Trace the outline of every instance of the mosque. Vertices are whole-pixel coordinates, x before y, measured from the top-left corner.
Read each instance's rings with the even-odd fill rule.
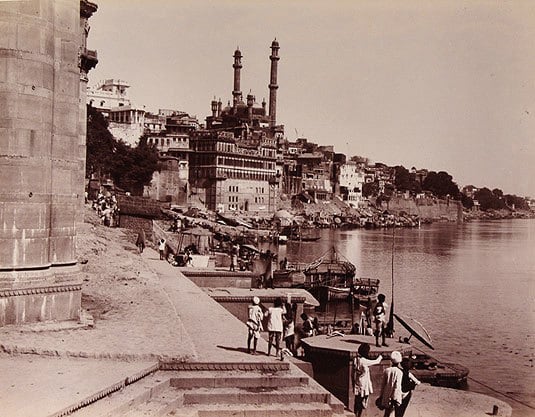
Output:
[[[232,102],[222,109],[221,100],[211,102],[211,115],[206,118],[206,129],[198,130],[192,133],[190,140],[190,183],[192,193],[198,195],[208,209],[220,211],[238,211],[269,212],[275,210],[275,205],[278,180],[276,164],[276,155],[278,142],[284,136],[284,126],[276,124],[277,85],[277,76],[280,46],[276,38],[271,45],[271,65],[269,89],[269,110],[264,99],[261,106],[255,105],[255,95],[248,94],[244,103],[241,88],[242,53],[238,48],[233,55],[234,80],[232,94]]]

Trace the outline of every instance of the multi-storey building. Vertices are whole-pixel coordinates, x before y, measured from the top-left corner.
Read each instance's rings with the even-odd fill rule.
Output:
[[[362,189],[366,176],[364,169],[357,162],[349,161],[340,166],[339,180],[340,192],[344,201],[353,207],[357,207],[363,198],[362,193]]]
[[[107,79],[102,81],[96,86],[87,89],[87,103],[102,113],[107,117],[111,109],[117,107],[127,106],[131,105],[131,102],[127,95],[127,90],[130,86],[126,81],[118,79]]]
[[[234,52],[234,83],[232,102],[222,109],[222,102],[214,99],[211,103],[212,114],[206,118],[206,129],[194,131],[190,136],[190,145],[192,152],[190,156],[190,179],[191,193],[196,194],[208,209],[222,211],[237,210],[259,212],[271,212],[276,210],[276,195],[279,182],[277,175],[276,156],[277,144],[284,134],[284,127],[276,124],[276,111],[277,71],[279,43],[275,40],[271,44],[271,59],[269,113],[264,100],[258,107],[254,95],[248,94],[244,103],[240,86],[242,62],[242,55],[239,49]]]

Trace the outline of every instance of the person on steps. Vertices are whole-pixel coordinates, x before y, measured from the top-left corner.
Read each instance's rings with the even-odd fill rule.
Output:
[[[257,354],[257,343],[260,336],[260,332],[263,328],[262,324],[263,314],[262,310],[260,306],[260,299],[255,295],[252,300],[252,305],[249,306],[248,311],[248,316],[247,325],[248,329],[247,350],[248,353]],[[251,353],[251,342],[253,342],[253,349]]]

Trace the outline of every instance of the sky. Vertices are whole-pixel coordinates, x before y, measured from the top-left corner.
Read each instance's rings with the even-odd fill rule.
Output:
[[[97,50],[99,63],[89,74],[91,87],[103,79],[118,78],[130,83],[129,95],[135,104],[155,113],[160,107],[181,110],[197,116],[201,123],[210,113],[210,101],[215,97],[225,104],[232,99],[233,77],[233,53],[238,46],[242,53],[241,88],[244,96],[251,92],[259,103],[269,98],[270,46],[274,38],[280,42],[277,102],[277,124],[284,124],[286,137],[293,142],[299,136],[322,145],[334,145],[336,152],[367,157],[375,162],[449,172],[460,187],[470,184],[480,187],[499,188],[506,193],[535,197],[535,1],[477,1],[410,1],[222,0],[95,0],[99,8],[90,21],[88,48]]]

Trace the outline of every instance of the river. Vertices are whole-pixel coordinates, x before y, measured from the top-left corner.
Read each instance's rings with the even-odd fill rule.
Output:
[[[380,291],[387,296],[387,302],[391,304],[392,242],[394,238],[394,265],[395,311],[418,320],[430,333],[436,350],[432,353],[437,359],[462,364],[470,369],[469,390],[494,394],[476,381],[508,396],[507,400],[515,409],[535,413],[535,220],[516,220],[460,223],[437,223],[416,228],[397,228],[393,237],[391,229],[342,231],[334,229],[323,229],[321,241],[313,242],[290,242],[279,247],[279,260],[285,257],[291,262],[309,262],[324,254],[334,245],[343,257],[355,264],[358,277],[380,278],[381,282]],[[396,337],[408,335],[400,325],[396,324]],[[343,306],[336,306],[338,317],[342,320],[344,313]],[[514,402],[511,398],[527,404],[531,409]]]

